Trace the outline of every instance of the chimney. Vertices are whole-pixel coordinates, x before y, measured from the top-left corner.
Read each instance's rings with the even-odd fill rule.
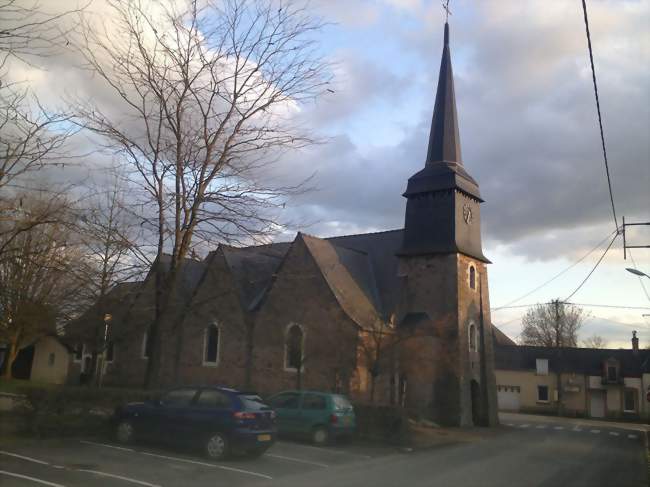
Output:
[[[637,354],[638,354],[639,345],[639,341],[636,335],[637,333],[637,331],[633,331],[632,344],[633,353],[636,355]]]

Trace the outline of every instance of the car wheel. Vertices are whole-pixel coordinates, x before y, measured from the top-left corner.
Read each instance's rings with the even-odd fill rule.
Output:
[[[212,460],[221,460],[227,457],[228,453],[228,442],[225,436],[221,433],[213,433],[207,440],[205,444],[205,453],[208,458]]]
[[[116,430],[116,437],[117,441],[123,444],[131,444],[134,440],[135,434],[133,424],[129,421],[122,421],[117,425]]]
[[[312,440],[314,444],[319,445],[325,445],[329,443],[329,434],[328,430],[324,427],[316,427],[312,433]]]

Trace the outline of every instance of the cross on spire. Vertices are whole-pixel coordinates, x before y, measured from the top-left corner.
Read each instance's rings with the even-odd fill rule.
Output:
[[[445,12],[446,17],[445,22],[448,22],[449,15],[453,14],[452,13],[449,8],[449,4],[450,0],[444,0],[442,3],[443,9]]]

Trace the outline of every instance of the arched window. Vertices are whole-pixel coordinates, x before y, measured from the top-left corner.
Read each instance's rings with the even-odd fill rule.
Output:
[[[143,337],[142,346],[142,358],[148,359],[150,355],[152,346],[152,339],[153,337],[150,330],[150,326],[148,326],[144,333]]]
[[[220,332],[219,328],[216,324],[212,324],[205,328],[204,335],[204,346],[203,361],[204,365],[215,365],[218,363],[219,353],[219,348]]]
[[[476,327],[472,322],[469,327],[469,345],[470,351],[476,351],[477,349],[477,340],[476,331]]]
[[[285,369],[292,370],[298,370],[302,368],[304,355],[303,357],[304,334],[302,328],[296,324],[291,324],[287,330],[285,344]]]
[[[476,289],[476,271],[474,266],[470,264],[469,271],[469,285],[471,289]]]

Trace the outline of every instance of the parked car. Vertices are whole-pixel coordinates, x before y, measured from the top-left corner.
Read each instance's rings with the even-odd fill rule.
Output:
[[[277,415],[278,433],[288,435],[308,437],[316,444],[322,445],[342,437],[351,437],[356,427],[356,420],[353,406],[344,395],[310,391],[285,391],[272,396],[268,400],[269,404],[273,407]]]
[[[255,394],[240,392],[229,388],[214,386],[203,386],[199,387],[184,387],[171,390],[162,396],[160,400],[128,404],[117,408],[113,417],[116,437],[119,442],[130,443],[136,440],[143,440],[181,444],[188,446],[201,446],[209,459],[218,460],[225,458],[233,451],[243,452],[253,456],[260,456],[274,443],[276,436],[275,412]]]

